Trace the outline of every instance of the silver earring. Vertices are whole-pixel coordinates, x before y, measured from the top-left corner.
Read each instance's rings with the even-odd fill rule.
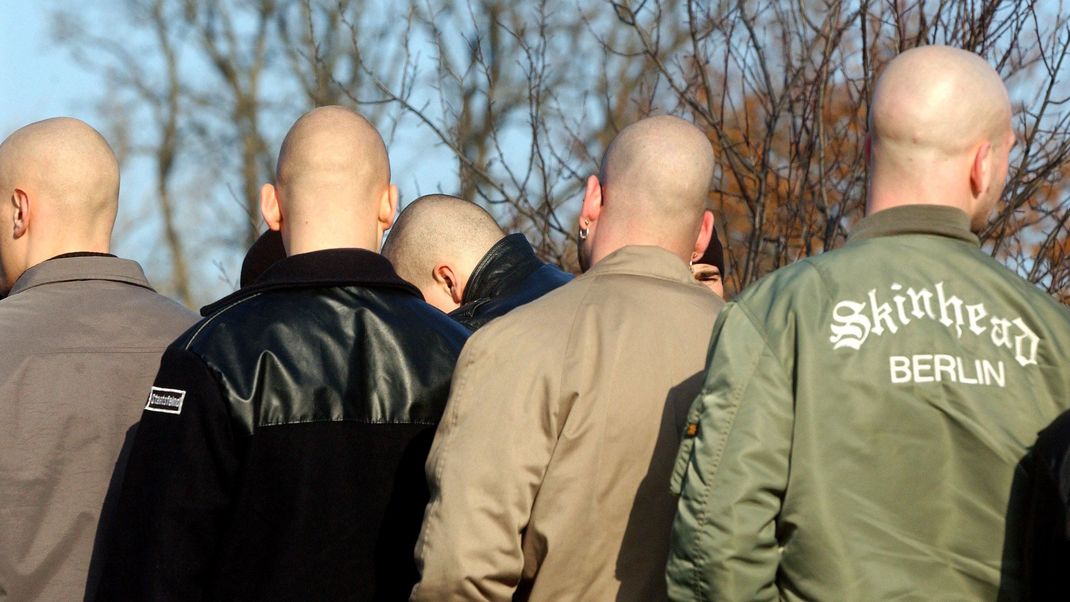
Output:
[[[578,237],[580,241],[585,241],[588,237],[589,231],[589,227],[590,223],[588,219],[585,218],[583,227],[580,228],[578,232]]]

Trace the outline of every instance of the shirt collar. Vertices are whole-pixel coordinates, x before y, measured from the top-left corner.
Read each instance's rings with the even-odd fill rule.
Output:
[[[389,261],[377,253],[360,248],[337,248],[310,252],[290,256],[273,264],[250,285],[201,309],[201,315],[206,316],[243,298],[268,291],[284,289],[343,286],[361,286],[379,288],[391,288],[422,298],[418,289],[398,276]]]
[[[117,258],[112,256],[80,255],[59,256],[40,263],[26,270],[17,280],[9,293],[9,297],[34,287],[63,282],[101,280],[125,283],[153,290],[139,264],[131,260]]]
[[[676,282],[701,286],[695,281],[687,263],[671,252],[658,246],[629,245],[621,248],[608,255],[591,267],[584,275],[611,274],[625,274],[655,277]]]
[[[963,211],[955,207],[936,205],[906,205],[883,210],[869,215],[855,225],[848,239],[849,243],[855,241],[887,236],[893,236],[913,234],[925,234],[957,239],[979,247],[979,239],[970,229],[970,217]]]

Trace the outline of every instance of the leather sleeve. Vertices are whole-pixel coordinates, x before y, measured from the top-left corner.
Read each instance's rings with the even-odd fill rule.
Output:
[[[731,304],[722,311],[714,330],[705,385],[692,407],[673,477],[673,490],[680,495],[677,514],[673,527],[667,574],[670,598],[676,600],[778,600],[775,581],[779,559],[776,523],[787,482],[793,422],[791,381],[786,370],[766,344],[766,339],[742,306]]]
[[[200,600],[212,571],[213,559],[231,497],[232,484],[238,469],[239,451],[229,424],[228,414],[212,372],[198,356],[174,346],[166,351],[140,422],[130,455],[120,494],[115,533],[111,533],[97,598],[101,600]]]
[[[525,569],[521,535],[527,525],[536,494],[549,463],[567,410],[557,403],[557,388],[545,375],[551,371],[544,362],[509,362],[509,371],[504,371],[495,356],[509,348],[500,330],[491,326],[471,338],[460,356],[444,418],[438,428],[426,466],[431,495],[416,551],[416,562],[422,578],[413,591],[411,599],[425,601],[470,600],[511,600]]]

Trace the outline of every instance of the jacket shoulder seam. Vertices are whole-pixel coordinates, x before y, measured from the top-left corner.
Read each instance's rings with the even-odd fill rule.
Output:
[[[567,356],[573,345],[576,334],[576,326],[583,309],[587,304],[593,287],[594,281],[602,275],[597,273],[583,292],[579,302],[575,304],[568,328],[568,334],[562,354],[560,358],[560,366],[561,370],[557,382],[565,382],[567,368],[566,361]]]
[[[213,322],[217,318],[236,306],[248,300],[258,297],[261,293],[254,294],[237,300],[221,309],[204,319],[202,323],[197,328],[190,336],[183,347],[183,350],[190,351],[190,348],[205,328]]]
[[[735,307],[742,311],[749,325],[761,339],[764,349],[756,355],[752,364],[749,368],[745,384],[732,393],[730,413],[726,418],[724,430],[713,456],[713,465],[716,467],[696,500],[696,504],[699,510],[696,514],[696,523],[700,526],[708,523],[707,502],[716,482],[724,452],[736,424],[736,419],[745,393],[752,385],[754,375],[761,361],[761,353],[767,353],[775,358],[783,374],[787,375],[786,367],[769,345],[766,333],[758,324],[749,309],[739,303],[734,303]],[[701,566],[709,560],[708,551],[701,548],[692,565],[690,579],[692,590],[698,592],[704,589]]]
[[[772,357],[776,359],[778,365],[783,373],[787,375],[788,371],[781,358],[773,350],[769,343],[767,334],[764,328],[758,322],[754,315],[746,305],[738,304],[737,305],[747,319],[749,324],[759,336],[761,340],[765,351],[769,353]]]
[[[708,506],[707,502],[716,482],[722,458],[729,439],[736,424],[736,420],[744,392],[751,386],[751,381],[761,359],[761,353],[758,353],[748,371],[746,384],[734,391],[731,399],[730,414],[726,417],[724,434],[713,454],[713,464],[715,468],[708,481],[696,499],[696,504],[699,510],[696,514],[697,527],[707,524],[709,516],[707,511]],[[692,591],[698,592],[703,590],[702,567],[709,559],[709,551],[700,547],[691,568],[691,580]],[[766,340],[764,331],[757,328],[751,315],[742,305],[733,304],[743,312],[749,324],[761,338],[766,351],[772,352]]]

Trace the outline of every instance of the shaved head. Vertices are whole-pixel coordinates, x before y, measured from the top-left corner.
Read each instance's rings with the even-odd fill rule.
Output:
[[[469,277],[488,250],[506,235],[488,212],[476,204],[454,196],[435,194],[421,197],[409,204],[400,214],[381,252],[393,265],[400,276],[420,288],[428,302],[445,311],[451,311],[458,306]],[[448,266],[452,275],[449,279],[439,273],[444,266]]]
[[[391,186],[389,161],[384,141],[374,126],[360,114],[339,105],[316,108],[298,119],[285,137],[278,157],[275,186],[267,185],[262,192],[262,207],[265,219],[273,229],[281,229],[288,254],[338,247],[356,247],[377,249],[383,233],[391,225],[396,204],[396,188]],[[273,212],[274,205],[278,208],[278,217]],[[382,205],[392,203],[388,210]]]
[[[982,224],[1002,190],[1006,174],[1007,154],[1014,140],[1011,125],[1011,107],[1006,88],[997,72],[981,56],[962,50],[944,46],[926,46],[909,50],[899,55],[885,67],[875,88],[869,114],[870,148],[876,189],[871,191],[871,211],[903,204],[949,204],[961,208]],[[970,174],[975,162],[981,162],[982,173]]]
[[[610,144],[602,161],[599,179],[588,182],[588,197],[597,192],[600,209],[597,216],[590,215],[587,198],[580,219],[582,230],[597,222],[598,235],[592,235],[580,249],[580,259],[584,269],[608,253],[598,253],[598,242],[605,241],[603,251],[611,251],[628,244],[660,245],[687,260],[695,249],[696,241],[704,222],[703,215],[715,163],[712,146],[703,132],[683,119],[671,116],[657,116],[641,120],[623,129]],[[596,183],[599,190],[591,190]]]
[[[4,273],[3,285],[7,290],[24,270],[59,254],[83,251],[107,252],[118,206],[119,178],[118,162],[108,143],[99,132],[80,120],[62,117],[32,123],[11,134],[0,146],[0,187],[2,194],[0,212],[0,252]]]

